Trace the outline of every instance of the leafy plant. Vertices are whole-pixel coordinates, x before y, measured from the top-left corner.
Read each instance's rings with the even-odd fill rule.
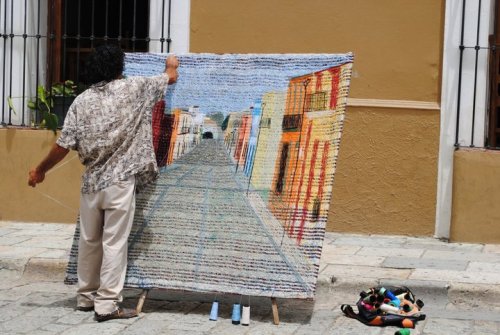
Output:
[[[51,88],[51,96],[72,96],[70,97],[76,96],[76,88],[77,88],[73,81],[69,80],[67,80],[63,83],[58,83],[54,84]]]
[[[68,80],[63,83],[57,83],[53,85],[49,91],[42,85],[37,86],[37,98],[28,100],[28,109],[37,110],[41,113],[42,117],[40,124],[40,126],[51,130],[56,134],[57,126],[58,128],[59,118],[53,111],[54,107],[54,98],[63,96],[68,97],[74,97],[76,94],[76,85],[72,81]]]
[[[14,107],[13,100],[12,102],[12,97],[8,96],[10,97],[7,97],[7,99],[8,105],[15,115],[17,115],[16,111]]]

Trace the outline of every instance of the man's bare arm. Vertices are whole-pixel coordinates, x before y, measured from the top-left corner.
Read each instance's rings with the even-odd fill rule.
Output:
[[[37,184],[43,182],[45,177],[45,173],[48,171],[63,159],[68,154],[69,150],[58,145],[59,144],[54,144],[52,148],[46,157],[42,160],[38,166],[34,168],[29,171],[29,175],[28,184],[34,188]]]

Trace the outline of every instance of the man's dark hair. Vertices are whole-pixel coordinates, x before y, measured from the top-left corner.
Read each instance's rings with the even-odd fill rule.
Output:
[[[86,83],[90,85],[98,83],[103,81],[108,82],[118,78],[123,73],[124,67],[124,54],[120,47],[115,45],[103,45],[96,48],[92,54],[87,57],[84,75]]]

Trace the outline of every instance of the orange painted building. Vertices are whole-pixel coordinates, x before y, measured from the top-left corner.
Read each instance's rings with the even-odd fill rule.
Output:
[[[165,102],[161,99],[155,106],[153,110],[153,145],[157,159],[157,163],[159,167],[172,164],[174,160],[187,153],[200,141],[195,137],[195,128],[198,133],[201,124],[195,124],[194,120],[193,113],[179,108],[175,109],[169,114],[164,114],[165,106]]]
[[[166,164],[169,165],[174,161],[175,146],[177,141],[177,137],[179,124],[180,116],[181,111],[178,109],[174,109],[171,114],[166,115],[166,116],[169,120],[170,127],[169,128],[169,132],[171,133],[168,153],[166,161]]]
[[[288,87],[286,105],[282,125],[282,135],[275,167],[269,206],[274,213],[279,218],[290,236],[296,238],[299,244],[306,233],[319,222],[326,224],[330,197],[325,197],[324,194],[331,194],[333,178],[344,112],[337,109],[339,92],[348,84],[345,79],[351,70],[351,63],[341,66],[333,67],[303,76],[292,78]]]

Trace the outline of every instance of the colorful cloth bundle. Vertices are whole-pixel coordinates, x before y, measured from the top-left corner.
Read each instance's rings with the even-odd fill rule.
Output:
[[[342,312],[348,317],[353,318],[369,326],[395,326],[403,328],[414,328],[417,322],[426,318],[425,314],[420,311],[425,304],[420,300],[416,298],[410,289],[404,286],[400,287],[385,287],[380,286],[360,292],[360,298],[357,303],[358,314],[356,314],[350,305],[345,304],[341,306]]]

